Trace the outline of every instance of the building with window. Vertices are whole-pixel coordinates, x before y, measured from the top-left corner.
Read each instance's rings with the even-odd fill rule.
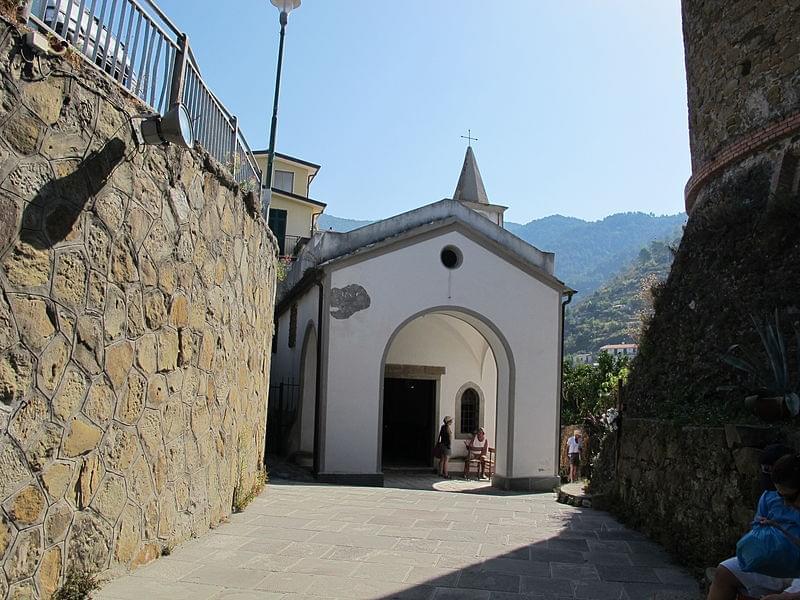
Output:
[[[586,352],[578,352],[580,353],[575,353],[568,357],[568,361],[570,359],[573,365],[591,365],[593,362],[593,354]]]
[[[599,350],[601,353],[606,352],[615,357],[621,357],[623,356],[631,358],[635,357],[638,353],[638,344],[626,343],[624,344],[611,344],[602,346]]]
[[[309,240],[316,227],[317,218],[325,211],[326,204],[310,197],[310,187],[321,166],[283,153],[276,153],[273,166],[272,194],[269,213],[268,224],[278,240],[280,256],[294,256],[302,245]],[[256,151],[254,155],[259,168],[264,172],[267,164],[267,151]]]
[[[319,480],[380,486],[386,468],[430,468],[437,431],[445,416],[453,416],[452,470],[461,471],[467,442],[478,427],[484,427],[497,456],[493,485],[504,488],[551,490],[558,480],[560,362],[563,326],[561,304],[572,291],[553,275],[554,255],[531,246],[502,227],[503,206],[489,203],[472,149],[468,148],[454,196],[344,233],[317,230],[301,249],[277,295],[276,306],[276,338],[272,360],[268,439],[302,463],[311,464]]]

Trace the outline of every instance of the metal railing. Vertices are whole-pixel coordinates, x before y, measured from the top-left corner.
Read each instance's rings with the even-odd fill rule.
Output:
[[[192,118],[195,138],[213,157],[230,168],[237,182],[247,185],[257,192],[261,175],[251,149],[239,128],[237,118],[228,111],[203,81],[198,64],[190,48],[187,36],[177,28],[152,0],[32,0],[30,22],[37,28],[62,38],[91,63],[113,78],[117,83],[150,106],[154,111],[163,114],[178,102],[184,104]]]
[[[306,236],[284,235],[283,238],[278,237],[279,249],[279,256],[286,258],[287,257],[294,257],[298,253],[300,249],[310,238]]]
[[[268,404],[267,429],[266,443],[268,454],[282,455],[286,452],[290,435],[299,415],[300,389],[300,384],[291,377],[278,384],[269,385]]]

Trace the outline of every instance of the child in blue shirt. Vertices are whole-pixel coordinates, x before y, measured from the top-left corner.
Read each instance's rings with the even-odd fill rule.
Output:
[[[771,577],[763,574],[743,571],[739,565],[737,558],[733,557],[720,563],[708,595],[708,600],[735,600],[741,592],[752,598],[759,598],[763,600],[800,600],[800,573],[797,574],[798,579]],[[796,538],[800,538],[800,455],[789,454],[783,457],[776,462],[772,470],[772,478],[776,491],[765,491],[760,498],[755,516],[756,520],[770,520],[778,522],[788,533]]]

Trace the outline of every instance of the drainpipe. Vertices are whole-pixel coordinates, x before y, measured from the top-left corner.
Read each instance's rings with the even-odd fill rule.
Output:
[[[321,375],[322,353],[323,329],[323,302],[324,286],[322,280],[318,280],[316,284],[318,288],[318,311],[317,334],[316,363],[315,398],[314,429],[313,454],[313,471],[316,476],[320,470],[321,455],[320,417],[321,399]]]
[[[573,297],[577,292],[574,290],[569,289],[564,292],[566,299],[562,296],[560,320],[560,331],[561,333],[559,359],[559,381],[558,414],[556,439],[558,440],[556,454],[556,463],[558,471],[560,471],[561,443],[561,433],[563,425],[561,414],[561,403],[563,396],[563,368],[564,356],[565,318],[566,306],[571,303]]]
[[[569,290],[563,293],[565,293],[567,297],[565,300],[562,300],[561,307],[561,333],[560,356],[560,364],[563,364],[564,356],[564,330],[565,316],[566,306],[571,303],[573,297],[577,292],[574,290]]]

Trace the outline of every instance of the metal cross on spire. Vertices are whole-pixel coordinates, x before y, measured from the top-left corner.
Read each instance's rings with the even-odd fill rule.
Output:
[[[472,130],[468,129],[468,135],[466,136],[459,136],[463,139],[468,139],[468,147],[471,147],[471,142],[474,141],[478,141],[478,138],[475,138],[471,136],[471,131]]]

